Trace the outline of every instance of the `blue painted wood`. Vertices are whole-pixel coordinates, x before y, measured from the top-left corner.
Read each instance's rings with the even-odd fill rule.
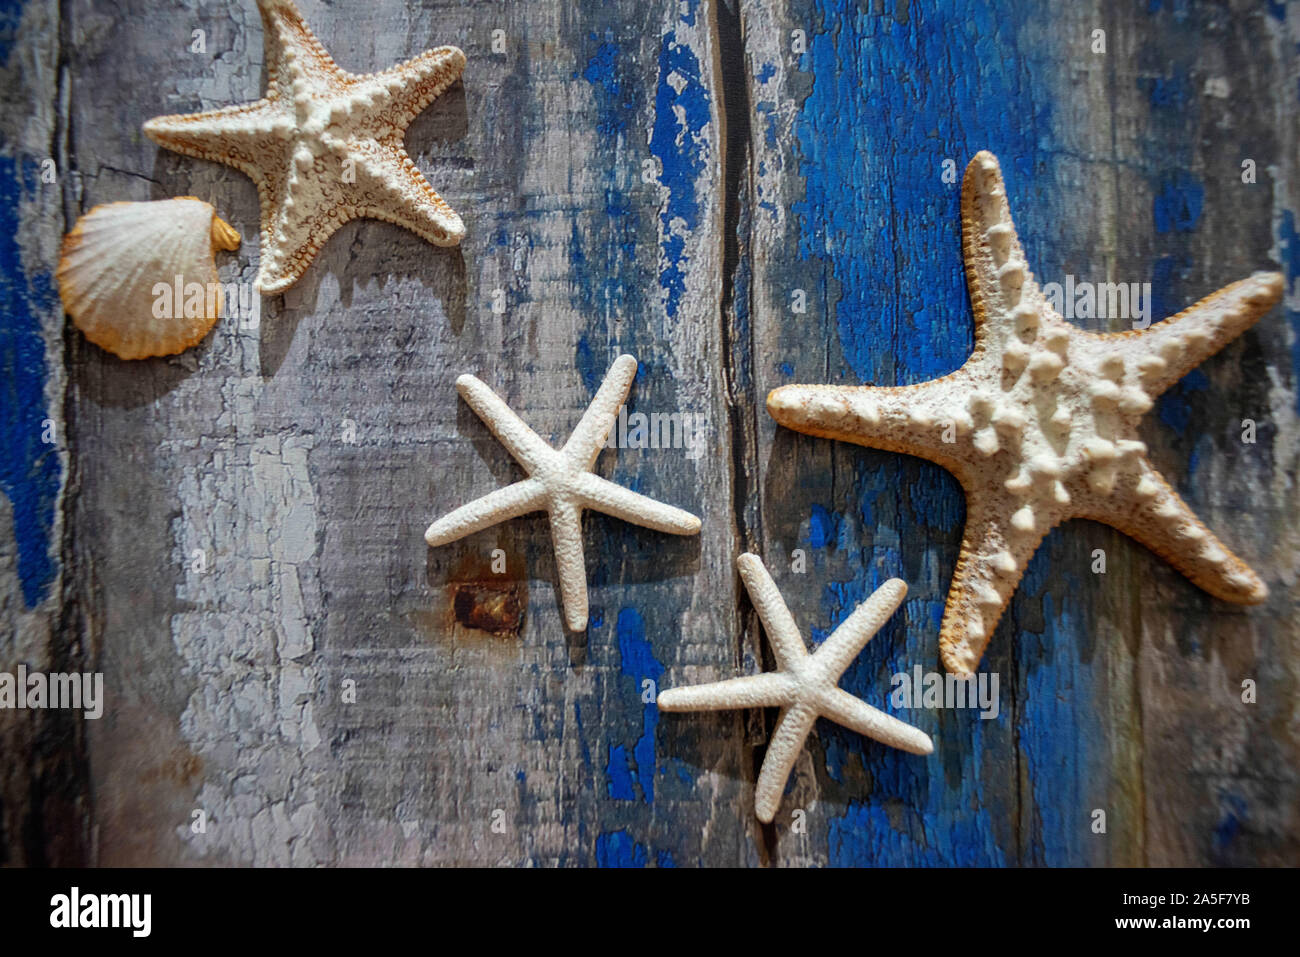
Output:
[[[0,326],[0,364],[3,368],[4,395],[0,407],[0,441],[7,451],[0,469],[0,487],[10,503],[22,604],[28,609],[37,607],[48,597],[58,569],[57,545],[54,540],[55,508],[62,481],[62,469],[57,452],[57,431],[50,428],[50,411],[46,395],[49,363],[42,331],[44,315],[54,309],[55,295],[49,273],[25,268],[18,240],[19,211],[40,188],[40,170],[30,157],[0,157],[0,312],[6,319]],[[0,59],[7,51],[0,44]]]
[[[86,778],[59,781],[95,794],[96,860],[102,863],[488,863],[620,866],[1235,864],[1300,862],[1300,746],[1293,726],[1300,314],[1293,302],[1179,384],[1150,415],[1143,438],[1180,491],[1271,582],[1273,599],[1253,611],[1220,606],[1118,533],[1079,522],[1053,532],[1032,564],[983,661],[998,679],[995,717],[891,702],[894,675],[939,669],[936,636],[965,518],[961,492],[949,474],[925,462],[778,431],[762,408],[766,390],[789,381],[902,384],[946,374],[966,359],[973,337],[959,249],[958,175],[978,148],[998,153],[1030,264],[1041,281],[1148,281],[1156,320],[1251,270],[1280,265],[1293,287],[1300,276],[1297,3],[1231,11],[1209,2],[1059,5],[1018,0],[584,3],[345,6],[302,0],[306,17],[345,69],[367,71],[448,41],[470,54],[465,80],[412,126],[411,154],[471,227],[461,251],[436,250],[389,226],[359,222],[339,232],[295,295],[266,302],[257,331],[222,323],[207,343],[182,358],[126,365],[40,321],[52,293],[33,249],[0,247],[0,344],[8,376],[2,489],[14,509],[14,542],[0,545],[9,621],[37,606],[60,649],[90,647],[119,700],[112,724],[97,727]],[[260,26],[251,2],[94,5],[78,0],[40,28],[66,43],[67,101],[49,78],[27,80],[70,134],[62,199],[73,213],[100,202],[196,193],[246,236],[225,274],[250,279],[257,255],[256,194],[239,173],[158,151],[137,133],[143,118],[254,98],[260,90]],[[703,514],[700,542],[679,542],[593,516],[586,525],[593,621],[585,637],[561,631],[545,522],[530,518],[430,552],[418,537],[428,519],[518,474],[451,387],[456,373],[479,373],[549,439],[563,439],[615,355],[626,350],[642,361],[631,408],[704,414],[710,443],[702,458],[625,449],[602,456],[603,475]],[[774,714],[659,715],[656,688],[760,669],[768,653],[732,570],[742,549],[759,549],[811,641],[820,641],[887,577],[906,579],[910,597],[845,675],[844,688],[926,729],[938,746],[928,760],[901,754],[820,721],[771,829],[752,820],[752,785]],[[9,118],[0,173],[19,240],[31,226],[35,146],[16,147]],[[66,403],[75,488],[63,491],[58,459],[32,444],[34,421],[61,418]],[[475,624],[503,595],[524,611],[494,636]],[[57,592],[56,515],[69,527],[65,595]],[[220,823],[201,838],[183,836],[195,806]],[[0,6],[4,33],[37,2]],[[485,570],[494,547],[509,558],[505,577]],[[28,792],[6,777],[7,815]],[[210,552],[210,573],[189,569],[193,548]],[[207,55],[187,51],[195,27],[207,30]],[[1258,421],[1259,443],[1240,442],[1243,418]],[[355,705],[340,700],[344,680],[360,683]]]
[[[1022,240],[1039,279],[1151,282],[1156,320],[1254,269],[1274,268],[1296,198],[1287,172],[1262,186],[1241,183],[1241,158],[1294,169],[1273,117],[1295,115],[1296,48],[1284,32],[1281,8],[1229,16],[1211,3],[1124,9],[1020,3],[858,4],[810,0],[773,14],[749,4],[749,37],[768,37],[751,61],[759,260],[770,263],[756,285],[758,382],[765,388],[791,382],[906,384],[943,375],[961,365],[972,348],[972,327],[960,256],[959,179],[969,157],[982,148],[999,154]],[[1269,491],[1296,469],[1291,410],[1297,374],[1283,315],[1275,314],[1165,396],[1145,429],[1158,461],[1207,519],[1276,583],[1272,602],[1249,612],[1215,603],[1119,534],[1077,521],[1051,534],[1033,562],[984,659],[983,670],[1000,678],[1000,713],[987,722],[964,713],[899,710],[935,736],[938,752],[926,762],[884,751],[841,731],[823,727],[807,787],[830,799],[810,819],[808,840],[781,847],[810,862],[857,865],[1294,863],[1300,853],[1294,813],[1275,813],[1274,801],[1295,804],[1294,733],[1269,737],[1267,785],[1238,729],[1274,727],[1282,711],[1241,704],[1240,681],[1253,676],[1281,706],[1295,688],[1277,654],[1296,634],[1291,593],[1270,543],[1273,521],[1291,528],[1290,497]],[[769,429],[764,527],[769,553],[810,552],[803,617],[831,627],[883,578],[898,574],[911,584],[906,623],[870,644],[845,686],[870,698],[915,664],[937,671],[937,631],[964,521],[963,493],[949,475],[928,463]],[[1269,466],[1235,434],[1249,414],[1280,423]],[[1282,386],[1266,393],[1241,375],[1243,363]],[[1265,48],[1277,57],[1255,71],[1236,70]],[[1219,752],[1213,784],[1198,753],[1207,746]],[[1229,102],[1211,94],[1219,76],[1232,76]],[[1105,576],[1092,572],[1097,548],[1110,558]],[[795,289],[808,295],[806,316],[791,308]],[[1105,31],[1106,52],[1093,52],[1094,28]],[[1090,329],[1119,328],[1118,320],[1090,319]],[[1213,651],[1178,639],[1200,633]]]

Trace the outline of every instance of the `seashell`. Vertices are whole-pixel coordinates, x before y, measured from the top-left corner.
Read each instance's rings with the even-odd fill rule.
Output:
[[[57,276],[63,307],[89,341],[123,359],[133,359],[176,354],[200,342],[220,316],[222,297],[214,255],[216,249],[235,251],[240,243],[240,234],[216,215],[213,206],[192,196],[152,202],[119,202],[96,206],[81,217],[64,239]]]

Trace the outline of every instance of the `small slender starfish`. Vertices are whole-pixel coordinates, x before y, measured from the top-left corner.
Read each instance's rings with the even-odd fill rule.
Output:
[[[900,605],[908,589],[903,581],[893,578],[879,588],[850,615],[812,655],[808,654],[798,628],[770,575],[758,556],[747,552],[736,559],[740,575],[758,613],[778,663],[778,671],[663,691],[656,700],[662,711],[706,711],[778,706],[783,710],[766,751],[756,787],[755,814],[765,824],[773,820],[791,770],[817,718],[822,716],[888,745],[917,755],[933,752],[933,743],[926,733],[872,707],[837,686],[840,677],[871,638]]]
[[[631,355],[622,355],[615,361],[592,402],[563,448],[556,452],[534,432],[484,383],[472,375],[461,375],[456,382],[458,392],[530,476],[458,508],[432,524],[424,534],[428,544],[435,547],[529,512],[545,510],[549,515],[562,601],[567,626],[575,632],[585,629],[588,617],[588,598],[581,525],[582,510],[593,509],[644,527],[681,535],[697,534],[701,526],[699,518],[683,510],[664,504],[597,476],[591,471],[634,380],[638,364]]]
[[[1137,425],[1158,395],[1257,321],[1280,298],[1284,281],[1277,273],[1258,273],[1214,293],[1175,316],[1144,330],[1097,335],[1072,327],[1054,310],[1031,275],[1010,212],[999,166],[993,154],[980,151],[965,170],[962,198],[964,260],[975,321],[976,345],[966,364],[948,376],[911,386],[892,388],[795,385],[772,390],[766,403],[770,413],[781,424],[805,433],[923,457],[948,469],[959,479],[968,500],[966,529],[940,632],[941,657],[951,673],[973,672],[1032,555],[1048,531],[1069,518],[1082,517],[1105,523],[1139,540],[1216,598],[1253,604],[1267,597],[1266,585],[1200,522],[1149,461]]]
[[[160,145],[184,154],[233,166],[252,178],[258,189],[261,208],[261,260],[255,286],[267,295],[283,292],[299,279],[326,240],[343,224],[359,216],[383,220],[407,228],[436,245],[457,245],[465,233],[462,220],[428,184],[405,150],[403,139],[411,120],[460,76],[467,60],[460,49],[449,46],[432,50],[383,72],[355,76],[339,69],[304,21],[292,0],[258,0],[264,27],[266,96],[257,102],[192,114],[155,117],[144,124],[144,132]]]

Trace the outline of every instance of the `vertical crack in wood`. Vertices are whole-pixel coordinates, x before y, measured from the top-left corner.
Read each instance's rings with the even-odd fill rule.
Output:
[[[738,0],[715,0],[713,23],[716,41],[723,159],[723,222],[722,289],[719,318],[726,407],[733,466],[733,527],[740,550],[758,552],[762,539],[763,506],[758,457],[758,408],[753,371],[750,228],[753,197],[750,106],[743,30]],[[757,617],[743,588],[737,588],[738,618],[744,623],[735,648],[738,662],[743,659],[743,648],[751,639],[760,648]],[[767,866],[775,863],[778,846],[775,824],[755,824],[760,861]],[[751,722],[760,722],[765,740],[771,736],[773,721],[763,710],[746,713],[744,741],[751,740]],[[753,748],[750,782],[756,782],[766,747]],[[764,668],[775,665],[763,654]]]

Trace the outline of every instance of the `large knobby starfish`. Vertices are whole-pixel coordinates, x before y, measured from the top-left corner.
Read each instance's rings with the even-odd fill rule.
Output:
[[[792,385],[771,391],[767,409],[780,424],[810,434],[923,457],[954,473],[968,499],[966,529],[940,632],[940,654],[949,672],[973,672],[1029,561],[1047,532],[1069,518],[1080,517],[1106,523],[1143,543],[1212,595],[1236,603],[1257,603],[1268,595],[1264,583],[1210,532],[1149,462],[1136,428],[1155,397],[1248,328],[1280,298],[1284,282],[1277,273],[1257,273],[1212,294],[1176,316],[1143,330],[1094,335],[1070,326],[1052,307],[1031,275],[1011,217],[999,166],[994,155],[982,151],[971,161],[964,176],[962,202],[964,260],[975,321],[975,349],[965,364],[949,376],[914,385],[893,388]]]
[[[480,380],[471,375],[461,375],[456,382],[458,392],[530,476],[462,506],[430,525],[424,536],[429,546],[438,546],[527,513],[544,510],[549,514],[560,590],[567,626],[575,632],[585,629],[588,617],[588,598],[581,521],[583,509],[593,509],[634,524],[665,532],[685,535],[697,533],[702,525],[696,516],[622,487],[591,472],[635,377],[638,362],[630,354],[618,357],[567,443],[558,451],[550,447]]]
[[[871,638],[900,605],[906,593],[906,583],[891,578],[862,603],[811,655],[774,581],[757,555],[745,552],[737,559],[738,571],[762,622],[780,670],[661,692],[656,701],[662,711],[701,711],[780,707],[782,712],[765,754],[756,787],[755,813],[764,824],[773,820],[791,770],[817,718],[821,716],[888,745],[917,755],[933,752],[933,742],[924,732],[880,711],[836,686],[841,676]]]
[[[437,246],[457,245],[465,233],[461,219],[428,184],[403,147],[405,132],[412,119],[460,76],[467,60],[459,48],[448,46],[432,50],[383,72],[356,76],[340,70],[303,20],[292,0],[258,0],[264,27],[266,97],[253,103],[192,114],[155,117],[144,124],[144,132],[160,145],[184,154],[232,165],[252,178],[258,189],[261,208],[261,261],[255,286],[266,295],[281,293],[299,279],[324,243],[344,222],[366,216],[404,226]]]

